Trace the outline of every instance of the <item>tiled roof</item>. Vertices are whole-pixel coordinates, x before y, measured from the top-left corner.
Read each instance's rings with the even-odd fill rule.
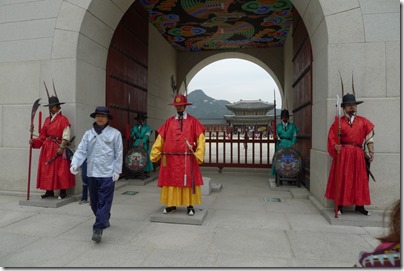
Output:
[[[268,111],[274,108],[274,104],[272,103],[265,102],[260,100],[241,100],[239,101],[231,104],[227,104],[226,107],[230,110],[232,111],[237,110],[245,110],[252,111],[265,109]]]

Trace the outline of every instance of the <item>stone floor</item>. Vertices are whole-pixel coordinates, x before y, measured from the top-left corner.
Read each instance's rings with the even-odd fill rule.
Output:
[[[131,268],[160,267],[201,267],[205,268],[236,267],[288,268],[305,267],[340,267],[352,267],[356,262],[360,251],[371,251],[378,243],[376,237],[385,233],[386,229],[373,224],[358,226],[347,222],[336,224],[329,221],[323,213],[331,210],[321,210],[305,188],[287,185],[278,188],[273,186],[274,181],[267,170],[242,170],[224,168],[221,174],[217,169],[202,168],[203,176],[210,177],[212,183],[221,184],[221,189],[203,196],[203,203],[199,207],[207,211],[202,223],[197,225],[182,223],[152,222],[152,216],[161,211],[163,206],[159,202],[159,190],[156,180],[142,185],[136,185],[124,179],[118,181],[115,192],[111,220],[111,227],[105,230],[101,242],[97,244],[91,240],[94,217],[88,204],[78,205],[78,196],[75,201],[56,208],[49,208],[19,204],[25,199],[25,195],[0,195],[0,266],[28,268],[39,267],[122,267]],[[352,222],[372,218],[350,213]],[[176,212],[184,222],[188,218],[186,213]],[[38,191],[31,193],[31,199],[40,195]]]

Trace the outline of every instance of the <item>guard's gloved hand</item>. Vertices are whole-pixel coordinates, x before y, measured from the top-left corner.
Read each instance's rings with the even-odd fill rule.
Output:
[[[119,179],[120,175],[119,173],[113,173],[112,180],[113,178],[113,182],[117,181]]]
[[[77,175],[79,173],[78,168],[76,165],[71,165],[70,170],[70,171],[73,175]]]

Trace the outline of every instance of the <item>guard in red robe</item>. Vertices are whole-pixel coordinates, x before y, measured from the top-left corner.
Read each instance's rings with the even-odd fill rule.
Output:
[[[158,181],[158,186],[161,187],[160,201],[167,206],[162,212],[166,214],[175,211],[177,206],[187,206],[187,213],[191,216],[195,214],[193,206],[202,202],[201,191],[201,185],[203,185],[203,181],[199,166],[203,163],[205,151],[205,127],[194,117],[185,112],[186,105],[191,105],[183,94],[174,96],[174,103],[170,104],[175,106],[177,111],[176,115],[170,118],[157,130],[158,135],[154,144],[153,144],[150,156],[151,161],[156,162],[160,160],[160,169]]]
[[[66,189],[75,186],[75,178],[70,172],[70,160],[68,160],[65,154],[65,150],[70,138],[70,121],[64,116],[62,114],[60,105],[65,103],[60,103],[58,98],[54,96],[49,98],[49,105],[43,105],[49,107],[50,116],[46,118],[43,126],[38,137],[29,141],[33,148],[41,148],[38,165],[37,178],[37,183],[36,187],[39,189],[46,190],[45,194],[40,196],[43,198],[52,197],[54,196],[54,190],[60,190],[59,199],[63,199],[67,196]],[[52,159],[56,157],[53,161]]]
[[[329,129],[328,138],[328,152],[334,158],[332,163],[325,195],[327,199],[334,200],[338,205],[338,213],[343,214],[343,206],[356,205],[354,210],[365,215],[371,215],[363,206],[371,204],[369,188],[369,178],[368,174],[370,163],[374,158],[374,143],[373,139],[374,131],[373,132],[374,124],[364,117],[357,116],[357,105],[363,101],[356,101],[355,96],[351,94],[345,94],[341,106],[346,114],[340,118],[340,144],[338,144],[338,121],[335,121]],[[340,156],[339,168],[336,168],[337,155]],[[339,174],[339,178],[336,181],[336,170]],[[365,154],[365,144],[369,152]]]

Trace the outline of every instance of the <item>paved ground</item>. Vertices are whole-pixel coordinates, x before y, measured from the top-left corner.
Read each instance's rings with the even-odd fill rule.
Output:
[[[57,208],[48,208],[20,205],[19,201],[25,199],[24,195],[16,196],[0,195],[0,266],[9,267],[199,267],[351,267],[356,263],[359,252],[372,250],[378,243],[375,237],[384,234],[386,229],[381,227],[365,227],[333,225],[322,215],[306,189],[287,185],[278,189],[273,186],[267,170],[240,170],[224,168],[220,175],[216,169],[203,168],[203,175],[211,178],[211,182],[223,184],[221,190],[204,196],[204,202],[200,207],[209,210],[202,225],[191,225],[150,222],[151,215],[161,208],[159,201],[159,190],[156,186],[156,181],[140,186],[124,180],[120,180],[116,189],[111,218],[111,227],[104,231],[102,242],[96,245],[91,239],[94,217],[88,205],[80,205],[76,201]],[[351,214],[359,220],[367,219],[363,216]],[[129,191],[139,192],[134,195],[130,195]],[[40,194],[31,194],[32,199]]]

